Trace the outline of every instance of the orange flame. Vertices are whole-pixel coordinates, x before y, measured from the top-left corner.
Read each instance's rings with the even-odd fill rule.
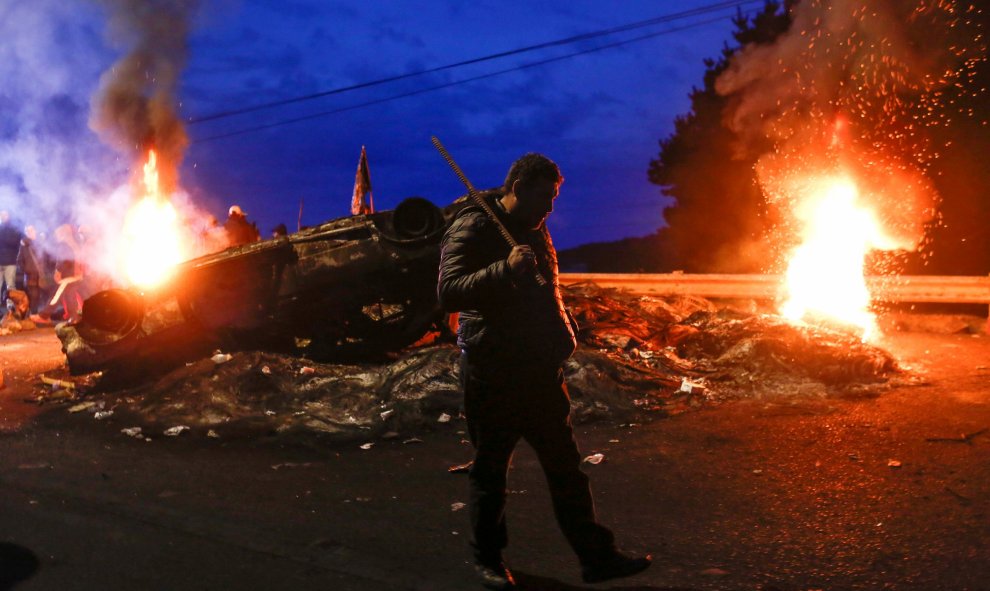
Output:
[[[180,235],[177,212],[166,196],[162,196],[159,184],[156,153],[150,149],[147,163],[143,166],[145,194],[128,212],[125,219],[122,237],[123,268],[129,280],[138,287],[149,288],[159,285],[169,278],[175,266],[186,258]]]
[[[865,258],[874,249],[890,250],[899,247],[883,228],[873,210],[862,203],[856,184],[849,177],[829,177],[812,182],[810,194],[798,204],[794,214],[802,225],[801,237],[803,241],[791,255],[785,277],[786,300],[781,309],[781,314],[792,321],[809,321],[822,320],[854,327],[865,341],[876,333],[876,319],[870,309],[871,299],[864,275]]]

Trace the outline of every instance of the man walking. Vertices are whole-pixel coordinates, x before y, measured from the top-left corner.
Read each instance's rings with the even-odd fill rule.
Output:
[[[518,439],[525,439],[534,449],[546,475],[558,523],[580,561],[584,582],[598,582],[637,573],[649,567],[652,557],[630,557],[615,549],[613,532],[598,523],[587,476],[580,470],[580,455],[571,430],[569,397],[563,379],[562,364],[577,347],[573,322],[564,307],[559,287],[556,252],[545,224],[563,179],[556,164],[544,155],[526,154],[512,165],[501,189],[481,195],[519,245],[513,248],[503,238],[496,222],[480,207],[470,204],[460,211],[443,238],[438,293],[441,305],[448,312],[460,312],[458,343],[462,350],[460,368],[468,430],[476,454],[469,473],[471,521],[476,568],[484,585],[492,589],[515,589],[514,579],[502,560],[502,551],[507,543],[505,513],[507,470]]]

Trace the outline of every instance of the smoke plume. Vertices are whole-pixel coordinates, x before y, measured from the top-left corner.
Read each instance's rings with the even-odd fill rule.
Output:
[[[93,97],[90,125],[102,138],[135,161],[143,161],[151,147],[158,153],[162,188],[168,194],[178,189],[178,171],[188,140],[178,113],[177,86],[186,61],[188,35],[192,16],[198,4],[198,0],[98,0],[110,12],[109,30],[112,40],[121,45],[129,47],[129,51],[101,76],[99,89]]]

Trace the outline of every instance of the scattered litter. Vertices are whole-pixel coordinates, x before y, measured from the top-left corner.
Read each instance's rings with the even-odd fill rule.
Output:
[[[686,377],[682,379],[680,387],[678,391],[689,394],[694,393],[701,393],[705,390],[705,386],[702,383],[690,380]]]
[[[360,502],[369,502],[373,499],[370,497],[357,497],[356,496],[355,501]]]
[[[77,413],[95,407],[96,403],[93,401],[87,401],[75,405],[69,408],[67,412],[73,413]]]
[[[217,365],[225,363],[232,359],[232,354],[217,353],[210,358]]]
[[[601,464],[605,457],[604,454],[599,453],[595,453],[588,456],[583,459],[582,461],[593,465]]]
[[[120,432],[130,437],[139,438],[143,438],[142,431],[142,427],[138,426],[135,427],[123,428]]]
[[[185,432],[189,431],[190,427],[183,425],[171,427],[163,431],[163,435],[173,437],[178,436]]]
[[[369,442],[358,446],[363,450],[369,450],[374,446],[374,442]]]
[[[887,465],[892,468],[900,468],[902,465],[901,461],[894,459],[889,459]]]
[[[380,413],[381,420],[385,420],[395,412],[395,410],[394,409],[390,409]]]
[[[455,502],[451,504],[451,509],[454,513],[463,509],[467,506],[466,503],[460,502]]]
[[[609,443],[620,443],[620,440],[618,439],[611,439],[610,438]]]
[[[411,438],[410,438],[403,441],[403,444],[423,443],[423,440],[419,438],[415,437]]]
[[[307,468],[315,465],[311,462],[298,463],[292,462],[281,463],[272,465],[270,468],[277,471],[286,468]]]
[[[54,467],[51,464],[46,462],[42,462],[38,463],[20,464],[17,469],[23,470],[27,470],[50,469]]]
[[[72,390],[76,390],[76,384],[70,381],[52,378],[43,375],[39,377],[42,382],[51,386],[53,390],[61,389]],[[0,385],[2,385],[2,379],[0,379]]]
[[[261,372],[266,375],[271,375],[272,371],[268,365],[266,365],[261,368]]]
[[[714,576],[724,576],[730,574],[728,571],[718,568],[710,568],[702,571],[701,570],[701,574],[705,575]]]
[[[753,469],[752,472],[754,474],[759,475],[763,473],[763,470],[761,469]]]
[[[295,344],[297,348],[304,348],[308,347],[311,343],[311,339],[295,337]]]
[[[114,414],[114,410],[108,410],[104,411],[99,411],[93,414],[95,420],[100,420],[106,419]]]
[[[985,428],[969,434],[962,434],[957,438],[926,438],[925,442],[934,442],[957,443],[972,444],[972,440],[976,437],[987,433],[990,429]]]
[[[272,410],[266,410],[265,413],[266,416],[275,416],[276,414],[276,412]]]
[[[473,460],[466,463],[461,464],[453,465],[448,468],[448,473],[468,473],[473,464]]]
[[[299,369],[300,376],[301,375],[310,375],[314,374],[316,370],[313,367],[309,366],[305,366]]]
[[[207,437],[210,438],[218,439],[221,437],[220,436],[217,431],[213,430],[214,429],[209,429],[207,433]]]
[[[443,413],[438,417],[437,422],[442,423],[446,423],[450,422],[451,418],[450,414],[445,413]]]

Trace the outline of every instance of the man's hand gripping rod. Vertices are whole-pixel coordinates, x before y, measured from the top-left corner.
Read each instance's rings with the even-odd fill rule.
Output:
[[[436,136],[431,136],[431,140],[433,144],[450,167],[468,190],[469,196],[485,213],[496,225],[500,233],[507,243],[513,248],[518,246],[518,242],[515,240],[495,213],[489,204],[482,199],[470,181],[440,141]],[[538,269],[534,269],[535,277],[539,285],[543,286],[547,285],[547,281],[539,271]]]

